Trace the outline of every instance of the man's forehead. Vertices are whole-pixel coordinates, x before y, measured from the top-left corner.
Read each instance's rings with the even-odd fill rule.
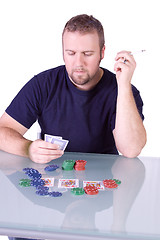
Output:
[[[98,35],[99,34],[95,31],[89,32],[85,32],[75,31],[73,32],[66,30],[63,35],[63,37],[64,39],[69,38],[74,38],[78,37],[76,38],[82,38],[80,39],[90,37],[95,38],[99,38]]]
[[[73,45],[76,46],[82,45],[87,47],[88,50],[88,47],[92,49],[93,48],[97,47],[97,44],[99,47],[99,38],[97,33],[95,32],[97,31],[93,32],[85,33],[85,34],[77,31],[73,32],[66,31],[63,36],[63,43],[64,47],[71,46],[73,47]]]

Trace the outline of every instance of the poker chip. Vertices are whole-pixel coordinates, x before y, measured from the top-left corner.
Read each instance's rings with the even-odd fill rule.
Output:
[[[106,179],[102,181],[104,182],[103,183],[106,188],[117,188],[118,186],[118,185],[115,180],[111,179]]]
[[[64,160],[63,164],[62,165],[62,169],[68,171],[73,170],[73,169],[75,162],[74,160]]]
[[[51,164],[53,165],[49,165],[43,169],[46,171],[53,171],[57,169],[58,167],[59,169],[59,166],[55,164]]]
[[[40,179],[42,176],[40,172],[39,174],[39,171],[33,168],[24,168],[23,170],[27,176],[31,178],[32,179]]]
[[[71,188],[71,193],[75,195],[83,195],[85,192],[86,191],[82,188],[73,188],[72,190]]]
[[[42,179],[34,179],[32,180],[31,181],[31,186],[37,187],[38,186],[44,186],[45,185],[45,181]]]
[[[22,179],[19,181],[19,185],[23,187],[27,187],[31,186],[31,180],[29,179]]]
[[[76,160],[74,168],[76,171],[81,171],[85,170],[85,166],[87,162],[86,160]]]
[[[39,185],[35,187],[37,188],[35,189],[40,190],[44,190],[48,191],[49,189],[49,187]]]
[[[48,190],[42,189],[38,189],[37,191],[36,189],[36,194],[42,196],[47,196],[49,194]]]
[[[23,168],[23,171],[26,172],[30,170],[32,168]]]
[[[53,192],[48,192],[48,195],[52,197],[58,197],[62,196],[62,193],[60,192],[51,191]]]
[[[85,193],[89,195],[95,195],[99,193],[98,189],[94,186],[89,185],[85,187],[84,186]]]
[[[116,183],[116,184],[120,185],[121,183],[122,182],[118,179],[113,179]]]

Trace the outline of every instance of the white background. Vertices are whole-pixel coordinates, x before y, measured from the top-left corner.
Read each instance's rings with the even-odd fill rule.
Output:
[[[160,116],[159,71],[160,36],[159,31],[160,16],[159,11],[159,0],[138,0],[134,1],[124,0],[102,0],[98,1],[92,0],[83,0],[79,1],[67,0],[60,0],[56,1],[52,0],[6,0],[0,2],[0,22],[1,26],[0,31],[0,87],[0,115],[2,115],[6,108],[22,86],[36,74],[47,69],[63,64],[61,36],[65,23],[73,16],[83,13],[91,14],[100,20],[104,26],[106,43],[106,47],[105,58],[100,65],[113,71],[115,57],[117,52],[123,50],[138,51],[136,50],[146,49],[146,53],[135,55],[137,66],[132,82],[140,91],[144,104],[145,125],[148,137],[148,141],[144,149],[141,154],[143,156],[160,156],[159,140],[160,126]],[[32,139],[36,139],[36,127],[32,127],[26,136]]]

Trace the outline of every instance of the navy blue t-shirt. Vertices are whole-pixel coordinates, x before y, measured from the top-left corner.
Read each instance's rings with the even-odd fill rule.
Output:
[[[70,141],[65,151],[78,152],[101,153],[118,154],[112,132],[115,127],[117,92],[117,83],[115,75],[103,67],[104,73],[98,84],[92,89],[88,91],[84,91],[77,89],[69,79],[65,66],[59,66],[59,67],[48,70],[33,77],[21,90],[13,100],[6,111],[9,115],[24,126],[29,129],[36,120],[39,122],[43,136],[46,134],[61,136]],[[132,87],[133,93],[137,106],[139,112],[143,120],[144,118],[142,112],[143,103],[138,90],[133,85]]]

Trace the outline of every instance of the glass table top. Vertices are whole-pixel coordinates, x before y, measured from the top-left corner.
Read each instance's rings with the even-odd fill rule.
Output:
[[[12,236],[53,239],[153,239],[160,239],[160,189],[159,185],[160,167],[160,158],[142,157],[131,159],[121,156],[100,154],[66,153],[60,158],[53,161],[48,164],[37,164],[28,159],[0,151],[0,234]],[[83,187],[83,181],[102,181],[105,179],[119,179],[121,182],[117,189],[103,190],[99,190],[98,195],[73,195],[70,188],[58,188],[59,179],[78,179],[79,187]],[[40,196],[35,193],[35,187],[21,187],[19,184],[20,179],[28,178],[22,169],[27,167],[34,168],[41,173],[43,178],[54,178],[54,186],[50,187],[50,191],[57,191],[62,192],[62,196],[58,197]],[[75,171],[77,170],[66,171],[62,170],[62,164],[64,160],[77,160],[82,159],[87,161],[86,167],[84,171]],[[56,164],[60,167],[52,172],[47,172],[43,169],[49,164]]]

